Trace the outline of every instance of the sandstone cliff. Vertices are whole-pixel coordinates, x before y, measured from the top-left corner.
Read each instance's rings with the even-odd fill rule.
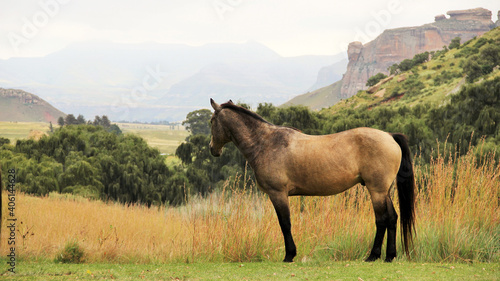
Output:
[[[363,45],[361,42],[353,42],[348,45],[348,57],[349,61],[346,72],[343,78],[339,98],[347,98],[366,88],[365,84],[369,77],[379,72],[388,74],[387,68],[393,64],[398,63],[407,58],[411,58],[416,54],[428,51],[438,50],[449,44],[453,38],[460,37],[462,43],[486,32],[495,26],[491,18],[492,14],[489,10],[481,8],[467,10],[455,11],[448,11],[449,18],[443,15],[439,15],[435,17],[436,22],[416,27],[401,28],[386,30],[374,40]]]

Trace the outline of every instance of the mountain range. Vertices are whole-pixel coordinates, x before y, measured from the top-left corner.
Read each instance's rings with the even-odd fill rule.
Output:
[[[210,97],[222,101],[236,98],[246,102],[267,102],[277,104],[283,103],[299,93],[303,93],[315,87],[331,84],[341,78],[347,64],[344,53],[333,56],[311,56],[283,57],[262,44],[250,41],[242,44],[209,44],[201,46],[192,46],[176,44],[123,44],[99,42],[90,42],[74,44],[44,57],[24,58],[12,58],[0,61],[0,87],[21,89],[36,94],[66,113],[83,114],[87,119],[97,115],[107,115],[113,120],[144,121],[166,120],[173,121],[183,120],[187,113],[206,106]]]

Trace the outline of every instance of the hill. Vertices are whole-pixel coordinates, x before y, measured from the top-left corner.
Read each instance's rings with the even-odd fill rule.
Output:
[[[0,88],[0,121],[27,122],[51,122],[57,125],[57,119],[61,116],[65,118],[66,114],[57,109],[47,102],[36,95],[17,89],[6,89]]]
[[[342,79],[332,84],[321,88],[295,97],[281,106],[285,107],[288,106],[300,105],[304,105],[308,106],[311,110],[319,110],[333,105],[340,101],[338,94],[342,85]]]
[[[450,49],[446,48],[434,53],[423,53],[429,56],[429,60],[412,66],[410,70],[401,71],[382,80],[367,90],[358,92],[355,96],[344,100],[329,108],[321,110],[319,114],[328,119],[327,130],[331,133],[362,126],[373,127],[392,132],[402,132],[408,136],[413,151],[420,151],[428,160],[436,146],[436,142],[443,144],[447,142],[461,153],[467,151],[469,145],[478,145],[484,138],[486,151],[498,150],[500,143],[500,26],[481,36],[467,42],[456,48]]]
[[[477,58],[487,46],[497,46],[500,42],[500,27],[497,27],[481,36],[466,42],[459,47],[448,50],[447,46],[442,50],[435,52],[428,53],[429,57],[428,61],[414,66],[409,71],[401,71],[380,81],[375,85],[329,108],[323,109],[322,113],[334,114],[348,109],[352,110],[364,107],[371,109],[383,106],[395,107],[408,106],[414,106],[428,104],[439,107],[449,103],[452,96],[461,90],[463,86],[468,86],[472,82],[479,83],[500,77],[499,65],[491,65],[488,74],[480,65],[475,81],[468,81],[467,62]],[[493,49],[493,56],[500,58],[499,47]]]
[[[350,43],[347,50],[349,61],[346,71],[339,85],[332,86],[302,95],[298,98],[290,101],[286,104],[301,104],[317,110],[318,100],[324,100],[324,105],[320,108],[325,108],[332,105],[341,100],[355,95],[358,91],[367,89],[366,83],[368,78],[380,72],[389,74],[388,67],[405,59],[410,59],[416,54],[428,51],[439,51],[444,45],[448,46],[455,37],[460,37],[463,42],[481,35],[499,25],[500,21],[494,24],[491,18],[491,11],[480,8],[467,10],[453,11],[447,12],[449,19],[444,15],[436,15],[435,22],[420,26],[391,29],[386,30],[376,38],[368,43],[354,42]]]

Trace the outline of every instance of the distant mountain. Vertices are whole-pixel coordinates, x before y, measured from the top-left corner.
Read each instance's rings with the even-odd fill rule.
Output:
[[[6,60],[0,60],[0,87],[9,88],[17,88],[36,93],[65,112],[84,115],[88,119],[98,115],[107,114],[112,120],[149,121],[164,119],[172,121],[183,120],[188,112],[207,106],[210,97],[223,101],[229,98],[246,102],[269,102],[281,104],[297,93],[307,91],[315,82],[321,68],[335,63],[337,58],[333,56],[318,56],[282,57],[267,47],[256,42],[249,42],[241,44],[209,44],[197,47],[172,44],[121,44],[97,42],[90,42],[71,45],[59,51],[41,58],[13,58]]]
[[[57,125],[57,120],[60,116],[65,117],[66,114],[55,108],[47,102],[36,95],[21,90],[11,89],[6,89],[0,88],[0,121],[27,122],[51,122]]]

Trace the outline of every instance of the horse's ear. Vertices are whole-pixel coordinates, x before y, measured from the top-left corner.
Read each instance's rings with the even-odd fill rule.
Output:
[[[229,100],[228,103],[234,105],[233,101],[231,100]]]
[[[218,104],[211,98],[210,100],[212,108],[216,111],[219,111],[221,109],[219,104]]]

